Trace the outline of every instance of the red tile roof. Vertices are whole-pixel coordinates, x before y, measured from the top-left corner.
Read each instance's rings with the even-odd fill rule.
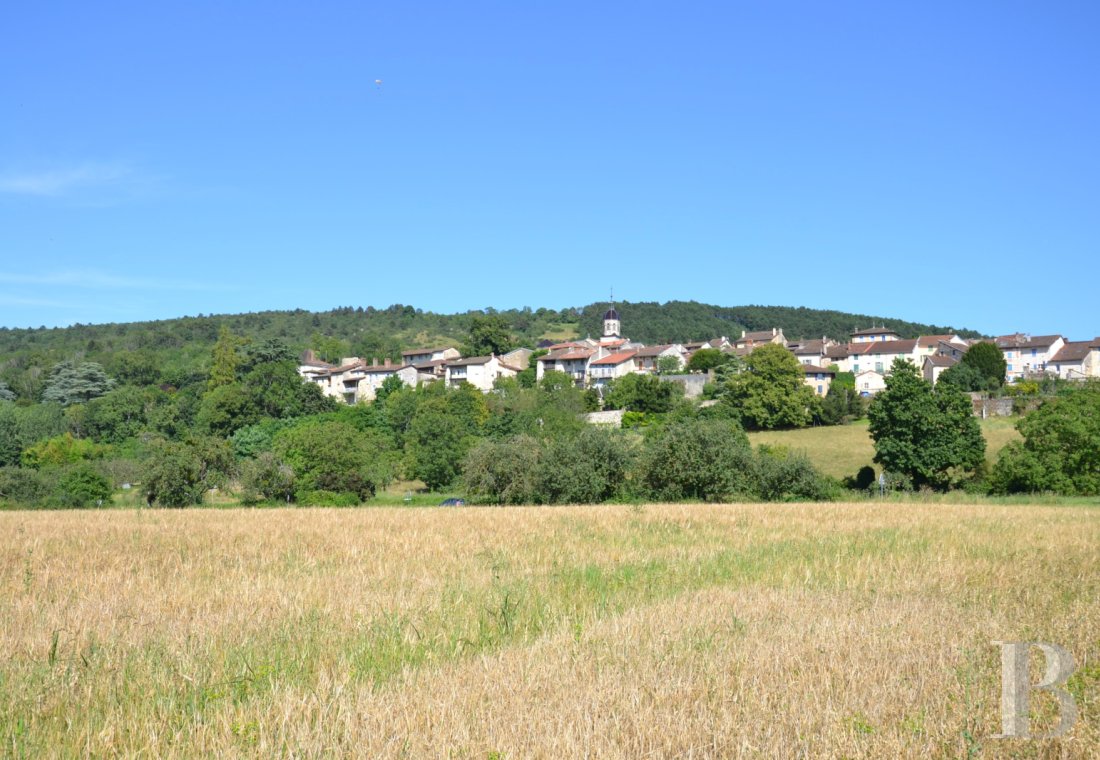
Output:
[[[1051,363],[1062,362],[1076,362],[1083,361],[1094,348],[1095,341],[1076,341],[1074,342],[1068,342],[1049,360]]]
[[[634,358],[637,353],[636,351],[628,351],[613,354],[591,362],[592,365],[609,365],[614,366],[625,362]]]

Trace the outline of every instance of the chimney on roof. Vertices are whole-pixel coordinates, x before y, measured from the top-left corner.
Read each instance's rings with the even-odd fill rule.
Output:
[[[744,339],[746,335],[746,331],[744,330],[742,330],[741,334],[741,338]]]
[[[772,333],[773,337],[777,335],[777,328],[772,327]]]
[[[389,358],[385,358],[384,362],[384,366],[386,367],[390,367],[391,365],[391,361]]]

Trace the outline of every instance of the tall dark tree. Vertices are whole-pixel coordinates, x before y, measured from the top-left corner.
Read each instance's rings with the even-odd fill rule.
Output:
[[[982,466],[985,452],[985,442],[968,397],[952,385],[940,383],[934,387],[922,378],[914,365],[900,358],[894,362],[886,379],[886,389],[875,397],[869,409],[870,431],[876,450],[874,460],[890,472],[910,478],[916,487],[927,486],[944,490],[956,484]]]
[[[481,356],[491,354],[499,355],[508,352],[514,345],[514,339],[511,332],[509,323],[506,318],[498,314],[474,315],[471,321],[468,340],[464,348],[464,353],[469,356]]]
[[[972,346],[960,359],[959,366],[968,367],[977,371],[985,379],[988,389],[994,389],[1003,385],[1006,377],[1007,363],[1002,351],[995,344],[988,342],[981,342]]]
[[[43,392],[43,401],[57,403],[64,407],[85,402],[104,395],[115,386],[115,381],[107,376],[102,366],[94,362],[62,362],[54,366]]]

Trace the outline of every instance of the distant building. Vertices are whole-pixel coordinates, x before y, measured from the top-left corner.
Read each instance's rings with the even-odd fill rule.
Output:
[[[1072,380],[1082,380],[1096,377],[1100,377],[1100,336],[1090,341],[1079,341],[1067,342],[1050,358],[1047,369],[1063,379]]]
[[[823,397],[827,394],[832,382],[837,374],[833,371],[816,365],[802,364],[802,369],[804,376],[804,382],[812,388],[816,396]]]
[[[856,374],[856,391],[862,396],[872,396],[880,392],[885,389],[885,376],[872,370],[865,370]]]
[[[1043,375],[1047,372],[1047,366],[1050,361],[1065,345],[1064,337],[1058,335],[1032,336],[1021,332],[1016,334],[1000,336],[994,339],[995,344],[1002,350],[1006,363],[1006,379],[1011,382]]]
[[[615,379],[634,372],[637,368],[635,360],[636,352],[631,351],[610,354],[601,358],[593,360],[589,363],[588,373],[593,385],[597,386],[604,385]]]
[[[685,347],[679,344],[667,344],[642,348],[637,350],[634,356],[637,371],[653,372],[657,371],[659,359],[667,358],[675,359],[677,365],[677,370],[681,370],[685,365]]]
[[[948,356],[936,354],[923,357],[922,374],[925,380],[929,381],[934,385],[938,382],[940,375],[946,370],[958,363],[958,359]]]
[[[488,356],[464,358],[451,361],[446,365],[446,385],[453,387],[468,383],[485,392],[492,390],[497,379],[503,377],[515,377],[520,370],[516,368],[503,363],[498,357],[492,355]]]
[[[782,345],[786,345],[787,341],[781,328],[773,328],[770,330],[751,332],[742,331],[740,338],[735,338],[732,342],[733,346],[738,349],[750,349],[763,345],[772,343]]]
[[[858,329],[851,333],[851,343],[858,343],[878,341],[896,341],[901,339],[899,334],[891,329],[883,327],[860,330]]]
[[[459,350],[451,346],[428,349],[414,349],[402,352],[402,359],[405,363],[413,365],[461,358],[461,354]]]

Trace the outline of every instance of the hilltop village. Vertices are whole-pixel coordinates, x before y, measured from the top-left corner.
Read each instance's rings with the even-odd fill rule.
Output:
[[[499,378],[512,378],[533,365],[538,379],[551,370],[568,374],[580,387],[601,389],[614,379],[633,373],[659,374],[666,380],[684,382],[689,397],[702,388],[702,382],[693,382],[688,369],[692,356],[705,348],[743,358],[761,345],[774,344],[786,347],[802,365],[806,384],[823,397],[839,371],[853,374],[858,393],[870,397],[884,389],[891,364],[899,357],[917,366],[928,381],[936,383],[943,371],[956,364],[975,342],[994,342],[1006,359],[1008,382],[1051,376],[1073,381],[1100,376],[1100,340],[1068,341],[1061,335],[1034,336],[1020,333],[988,339],[965,339],[955,334],[929,335],[905,340],[888,328],[856,329],[843,341],[828,337],[788,341],[782,328],[742,333],[739,337],[722,336],[706,341],[648,346],[624,336],[619,312],[612,305],[604,315],[602,336],[561,342],[544,341],[532,348],[518,348],[502,355],[464,357],[454,345],[404,350],[401,362],[347,357],[336,365],[320,361],[309,351],[302,356],[298,374],[319,386],[325,395],[350,403],[373,400],[386,379],[396,376],[406,387],[438,381],[451,386],[467,383],[488,393]]]

